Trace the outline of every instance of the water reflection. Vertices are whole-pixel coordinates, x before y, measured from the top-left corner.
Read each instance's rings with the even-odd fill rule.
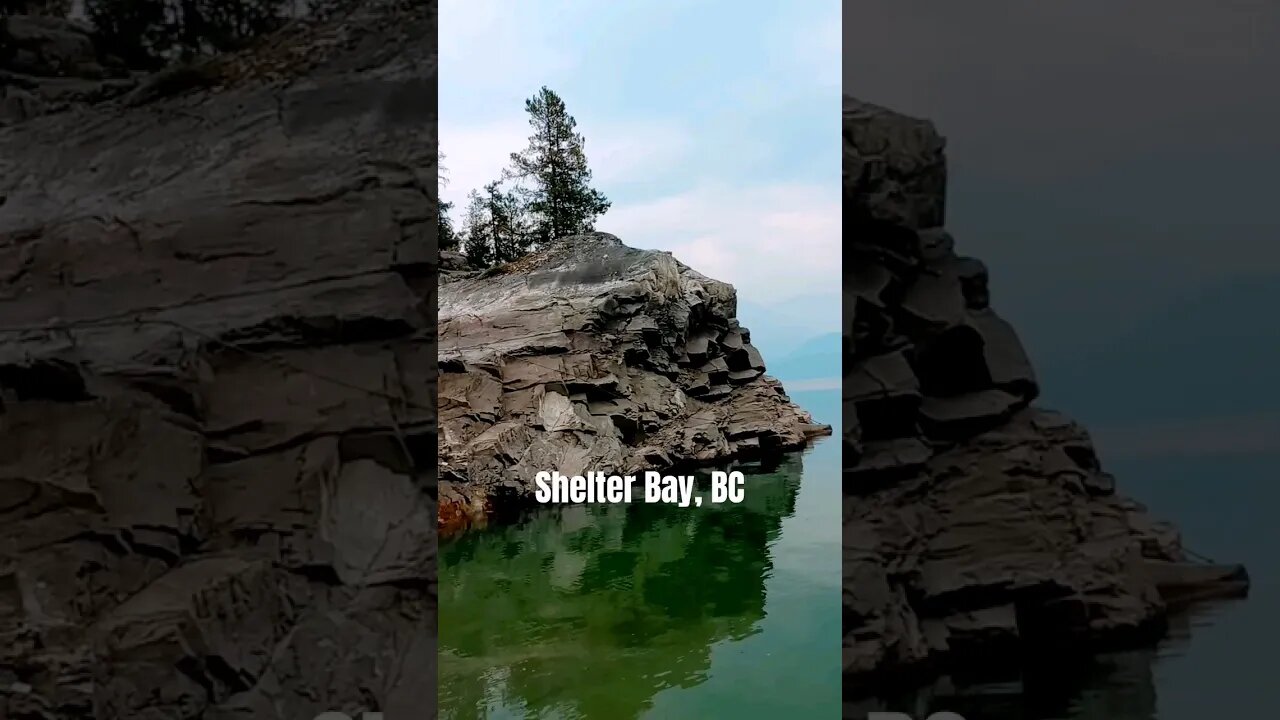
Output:
[[[1157,646],[1076,658],[1028,658],[1016,674],[977,677],[949,676],[907,693],[846,703],[844,717],[865,718],[871,710],[892,710],[920,718],[939,712],[953,712],[968,720],[1156,720],[1169,717],[1169,711],[1161,712],[1158,671],[1159,663],[1187,654],[1192,632],[1241,601],[1225,601],[1191,607],[1171,616],[1168,636]]]
[[[541,510],[518,524],[465,534],[440,548],[441,712],[443,718],[637,718],[652,706],[654,695],[667,688],[698,686],[708,677],[713,643],[744,639],[758,632],[765,615],[765,585],[773,570],[770,549],[779,535],[783,519],[794,514],[802,471],[801,456],[789,455],[776,468],[751,473],[743,503],[710,507],[709,491],[702,489],[703,507],[681,508],[648,504],[579,506]]]

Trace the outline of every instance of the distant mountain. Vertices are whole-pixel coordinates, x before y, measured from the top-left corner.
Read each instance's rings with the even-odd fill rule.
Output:
[[[752,342],[760,351],[772,371],[772,365],[784,357],[793,353],[804,343],[818,336],[839,332],[841,319],[841,299],[837,293],[830,295],[810,295],[763,303],[752,302],[739,297],[737,317],[743,325],[750,330]]]
[[[1120,333],[1090,339],[1087,345],[1055,348],[1037,354],[1035,360],[1044,391],[1044,404],[1068,411],[1088,423],[1118,425],[1280,411],[1280,323],[1274,315],[1280,308],[1280,276],[1244,279],[1192,293]]]
[[[841,377],[841,355],[842,339],[840,334],[833,332],[810,338],[793,347],[791,352],[776,358],[765,357],[766,369],[767,373],[785,382],[790,380],[837,379]]]

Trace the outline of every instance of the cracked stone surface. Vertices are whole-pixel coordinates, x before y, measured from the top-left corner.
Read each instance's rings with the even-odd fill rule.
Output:
[[[310,720],[324,711],[382,710],[389,717],[434,717],[436,663],[435,476],[427,461],[435,436],[435,183],[434,12],[429,4],[370,2],[354,14],[325,24],[297,24],[248,55],[225,58],[220,84],[157,97],[78,102],[0,125],[0,717],[10,720],[174,718]],[[55,44],[28,60],[78,53],[79,38],[45,27]]]
[[[458,269],[442,272],[439,296],[440,423],[439,448],[441,530],[450,532],[480,522],[498,511],[531,503],[536,472],[556,470],[568,476],[596,470],[621,474],[747,457],[796,448],[831,430],[790,401],[779,382],[765,374],[765,362],[736,318],[736,293],[730,285],[703,276],[664,252],[632,249],[610,234],[596,233],[569,238],[508,265],[482,273]]]
[[[1245,592],[1249,581],[1242,567],[1189,564],[1176,528],[1151,518],[1140,504],[1116,494],[1115,479],[1103,471],[1086,430],[1066,417],[1033,405],[1040,386],[1014,330],[991,309],[984,264],[956,254],[956,243],[944,228],[946,169],[944,142],[930,123],[846,97],[843,108],[845,261],[844,506],[843,665],[847,697],[865,697],[896,683],[914,681],[966,662],[970,669],[1024,653],[1150,639],[1162,632],[1170,605],[1190,597]],[[873,706],[858,701],[845,706],[856,716]]]

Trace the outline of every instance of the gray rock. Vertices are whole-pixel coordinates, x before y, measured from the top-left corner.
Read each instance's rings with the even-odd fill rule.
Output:
[[[227,57],[228,82],[130,107],[110,99],[0,128],[0,509],[0,677],[0,713],[4,718],[309,718],[329,710],[379,710],[434,717],[436,487],[425,460],[436,426],[434,329],[427,308],[434,290],[435,234],[422,232],[435,184],[434,107],[420,91],[433,83],[435,18],[430,8],[374,0],[349,18],[297,27],[250,53]],[[10,19],[7,33],[23,32],[51,72],[83,53],[81,40]],[[500,415],[498,378],[477,376],[441,407],[483,421]],[[254,68],[274,66],[274,80]]]
[[[944,225],[946,164],[944,153],[945,142],[930,122],[893,114],[881,108],[846,96],[843,109],[845,214],[855,225],[873,221],[909,229],[931,228]]]
[[[506,266],[483,273],[444,273],[438,292],[442,406],[439,458],[441,473],[451,478],[451,498],[441,500],[441,526],[451,532],[506,504],[530,503],[537,471],[634,470],[727,459],[742,454],[801,447],[813,437],[830,431],[789,400],[776,380],[763,375],[764,361],[734,317],[736,302],[734,288],[696,273],[666,253],[630,249],[614,236],[598,233],[568,238]],[[635,334],[642,334],[646,352],[634,353]]]
[[[1175,527],[1151,519],[1142,507],[1116,493],[1116,479],[1102,470],[1086,431],[1061,415],[1029,406],[1039,393],[1033,368],[1013,328],[991,310],[986,268],[980,261],[955,255],[955,242],[942,226],[945,176],[944,143],[930,124],[847,98],[844,110],[846,281],[843,658],[846,688],[870,696],[881,682],[961,663],[977,665],[1045,646],[1154,638],[1162,631],[1169,602],[1248,591],[1248,576],[1238,567],[1188,563]]]

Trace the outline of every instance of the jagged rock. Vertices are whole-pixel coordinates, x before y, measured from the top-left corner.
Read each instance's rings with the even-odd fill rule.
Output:
[[[425,462],[436,429],[434,330],[428,307],[435,284],[431,197],[436,185],[431,39],[436,33],[433,5],[372,0],[350,15],[301,27],[227,60],[227,68],[258,66],[276,52],[306,58],[271,80],[252,73],[133,106],[115,101],[35,116],[0,130],[0,685],[0,718],[311,718],[327,711],[385,711],[389,716],[435,717],[435,482]],[[499,394],[480,381],[450,392],[495,417]],[[39,58],[75,58],[84,44],[58,36],[41,46]]]
[[[631,249],[609,234],[596,233],[566,239],[511,264],[480,274],[443,275],[438,295],[442,418],[438,460],[450,494],[441,504],[440,526],[451,529],[496,510],[495,504],[528,502],[539,470],[557,470],[569,476],[588,470],[632,471],[688,462],[709,462],[739,455],[796,448],[829,429],[790,402],[777,381],[764,375],[765,362],[735,318],[736,300],[733,287],[698,274],[666,253]]]
[[[944,228],[945,144],[930,124],[846,97],[844,118],[846,256],[852,264],[846,279],[844,574],[844,670],[847,689],[869,692],[927,669],[965,661],[970,669],[1030,650],[1153,637],[1162,630],[1168,603],[1181,598],[1244,592],[1249,582],[1241,567],[1187,564],[1176,529],[1151,519],[1142,507],[1116,494],[1115,478],[1103,471],[1085,430],[1063,416],[1031,406],[1040,390],[1032,366],[1013,328],[991,310],[986,267],[978,260],[956,256],[954,240]]]
[[[441,271],[450,270],[454,271],[461,270],[466,270],[468,267],[468,262],[463,254],[455,250],[441,250],[439,260]]]

